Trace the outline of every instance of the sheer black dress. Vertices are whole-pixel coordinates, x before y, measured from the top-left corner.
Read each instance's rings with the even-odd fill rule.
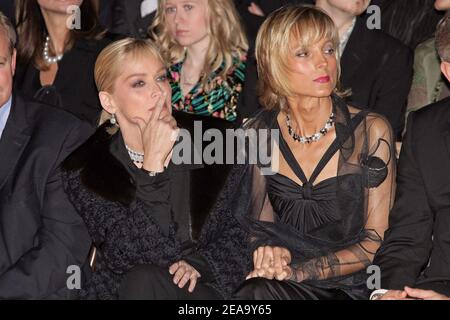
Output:
[[[387,121],[381,116],[347,106],[343,100],[333,95],[333,109],[336,117],[335,137],[308,179],[288,144],[289,135],[283,136],[280,129],[278,117],[280,111],[263,111],[244,125],[244,129],[249,137],[259,132],[256,146],[247,140],[246,164],[236,165],[201,237],[199,251],[208,251],[205,255],[216,274],[218,288],[237,299],[363,299],[368,297],[367,279],[368,275],[366,271],[382,241],[394,195],[395,183],[395,155],[392,131]],[[263,245],[280,246],[289,249],[292,255],[293,280],[280,281],[256,278],[245,281],[245,276],[253,269],[252,256],[253,250]],[[325,179],[322,171],[330,169],[332,162],[337,165],[337,174]],[[285,174],[277,170],[277,164],[284,160],[292,174]],[[215,255],[210,257],[211,247],[215,247]],[[260,157],[266,149],[268,157]]]

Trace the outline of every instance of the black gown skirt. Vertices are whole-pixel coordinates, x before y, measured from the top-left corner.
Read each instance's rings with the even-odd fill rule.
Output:
[[[235,294],[234,299],[239,300],[351,300],[356,299],[340,289],[332,288],[320,288],[316,286],[305,283],[300,283],[293,281],[286,281],[270,280],[262,278],[255,278],[245,281]]]
[[[243,282],[235,292],[234,299],[291,300],[319,300],[367,299],[369,294],[367,283],[368,277],[365,267],[371,264],[367,254],[362,247],[361,242],[380,243],[381,239],[373,228],[365,225],[372,215],[377,215],[378,218],[388,214],[388,209],[381,208],[376,201],[369,202],[369,196],[381,194],[386,198],[386,193],[392,196],[390,180],[386,181],[388,170],[392,170],[395,163],[389,137],[383,139],[368,135],[367,130],[375,117],[359,110],[352,114],[340,98],[333,97],[333,109],[336,116],[336,137],[317,164],[309,178],[305,174],[288,145],[286,138],[281,134],[279,138],[279,149],[283,158],[301,183],[277,172],[261,177],[257,170],[253,177],[248,198],[252,199],[250,204],[245,203],[241,205],[252,208],[259,204],[249,218],[245,217],[241,219],[254,240],[254,247],[265,246],[281,246],[289,249],[292,255],[292,267],[308,274],[308,278],[303,282],[270,280],[263,278],[254,278]],[[317,179],[335,154],[339,156],[338,175],[320,181]],[[349,274],[341,273],[342,268],[351,263],[358,264],[359,271]],[[276,116],[273,116],[272,128],[280,129]],[[349,260],[343,261],[336,254],[344,251]],[[321,278],[326,274],[326,279]]]

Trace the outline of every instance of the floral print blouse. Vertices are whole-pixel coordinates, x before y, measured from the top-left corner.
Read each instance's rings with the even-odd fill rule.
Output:
[[[243,84],[245,78],[246,56],[239,59],[235,59],[233,67],[224,80],[218,75],[221,70],[217,70],[210,75],[210,80],[213,84],[211,91],[207,94],[201,86],[202,78],[194,86],[189,93],[184,95],[181,88],[180,77],[183,62],[176,63],[169,68],[169,79],[172,90],[172,107],[177,110],[198,115],[209,116],[220,118],[233,122],[237,117],[237,104],[239,96],[242,90]]]

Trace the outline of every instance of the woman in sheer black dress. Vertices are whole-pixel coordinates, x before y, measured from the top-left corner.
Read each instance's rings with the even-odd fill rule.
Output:
[[[339,97],[344,93],[336,89],[339,72],[336,49],[339,43],[336,29],[331,19],[319,9],[299,6],[288,6],[280,9],[270,15],[260,30],[257,41],[257,58],[262,91],[261,101],[266,108],[243,125],[247,133],[264,131],[270,134],[260,136],[256,146],[248,143],[247,164],[234,166],[228,182],[204,229],[198,249],[210,264],[219,290],[236,299],[363,299],[368,297],[366,268],[370,265],[386,230],[395,187],[395,155],[392,131],[387,121],[381,116],[349,106]],[[269,150],[270,161],[249,161],[262,150]]]

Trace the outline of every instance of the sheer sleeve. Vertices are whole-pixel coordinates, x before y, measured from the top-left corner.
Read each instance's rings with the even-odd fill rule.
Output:
[[[225,298],[230,298],[239,285],[244,282],[245,278],[252,269],[252,254],[255,247],[260,243],[267,243],[271,239],[264,231],[263,227],[258,234],[254,232],[254,222],[268,223],[273,224],[274,216],[266,190],[266,182],[257,165],[251,165],[247,163],[242,165],[236,164],[229,174],[227,181],[206,221],[197,244],[197,251],[207,262],[214,279],[211,284]],[[251,124],[258,128],[260,124],[255,125],[253,119]]]
[[[245,167],[237,165],[232,169],[225,185],[202,229],[197,245],[197,252],[208,265],[213,279],[210,285],[216,289],[224,298],[230,298],[232,294],[245,279],[245,277],[251,269],[251,253],[249,249],[248,234],[239,221],[241,212],[245,212],[248,206],[245,202],[249,197],[247,191],[248,183],[246,171]]]
[[[293,272],[292,279],[296,281],[313,280],[322,280],[351,274],[362,270],[371,264],[376,252],[380,246],[388,225],[389,212],[392,206],[395,190],[395,153],[393,145],[393,136],[391,128],[384,118],[368,115],[367,120],[366,134],[360,156],[361,170],[365,184],[364,188],[365,200],[365,223],[359,241],[346,248],[298,263],[292,265]]]
[[[222,194],[203,229],[198,249],[208,262],[216,279],[215,286],[228,296],[245,280],[245,276],[252,270],[252,252],[259,246],[277,246],[287,248],[292,254],[293,281],[320,280],[320,286],[339,288],[349,285],[363,286],[366,282],[361,271],[371,263],[387,229],[389,212],[394,194],[395,161],[394,136],[388,121],[379,116],[360,112],[352,118],[343,101],[337,112],[337,144],[340,151],[337,177],[312,186],[312,190],[296,185],[278,172],[276,160],[281,152],[273,135],[280,131],[272,130],[258,145],[258,154],[263,146],[268,150],[270,161],[247,164],[234,169]],[[277,129],[276,114],[267,112],[258,116],[250,128],[263,129]]]
[[[251,165],[248,170],[251,172],[250,178],[251,182],[250,195],[250,202],[248,211],[246,216],[241,223],[248,229],[249,235],[248,241],[251,252],[262,246],[280,246],[288,249],[293,250],[289,240],[285,239],[282,225],[271,203],[267,188],[267,183],[268,175],[275,173],[270,170],[265,172],[268,168],[262,168],[257,165]],[[272,160],[277,157],[272,157]],[[273,166],[272,161],[270,166]],[[275,146],[278,152],[277,146]]]
[[[433,246],[433,228],[435,223],[433,210],[429,201],[429,192],[426,187],[426,177],[421,169],[417,151],[422,149],[418,146],[423,146],[427,143],[426,138],[420,137],[429,122],[417,122],[419,112],[414,112],[409,115],[407,132],[404,138],[398,165],[397,181],[398,185],[396,193],[397,197],[390,215],[389,228],[386,232],[384,241],[374,260],[374,264],[381,268],[381,288],[402,290],[405,285],[413,287],[421,273],[429,262]],[[434,156],[428,153],[426,159],[430,159]]]

